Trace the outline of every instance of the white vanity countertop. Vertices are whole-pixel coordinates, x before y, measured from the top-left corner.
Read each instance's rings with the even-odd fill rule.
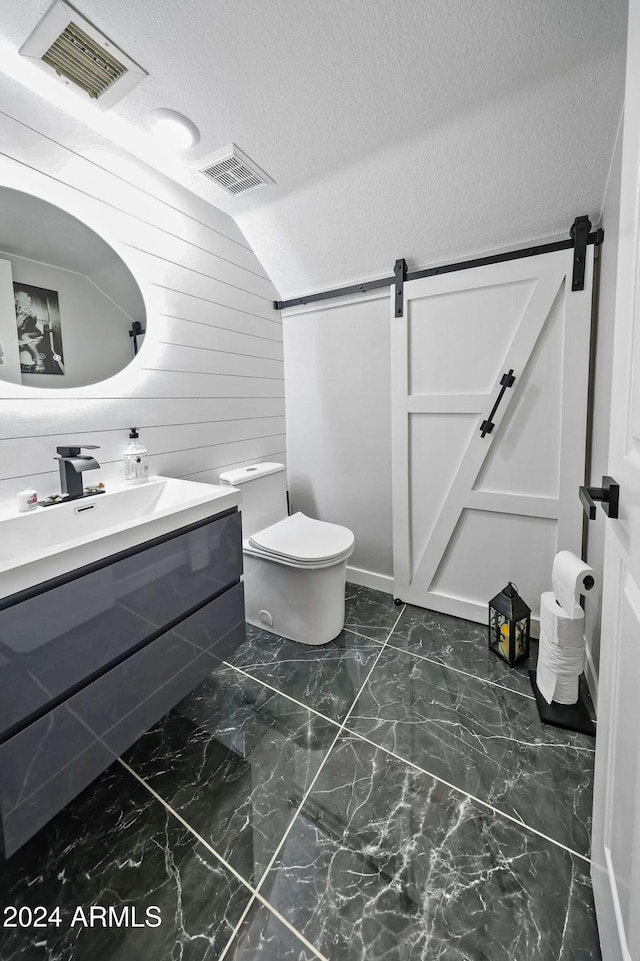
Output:
[[[235,488],[155,476],[141,485],[111,484],[105,493],[20,513],[8,510],[0,512],[0,600],[21,591],[157,537],[241,506],[241,491]]]

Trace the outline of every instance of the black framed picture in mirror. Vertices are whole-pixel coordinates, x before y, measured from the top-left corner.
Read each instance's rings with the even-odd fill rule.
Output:
[[[21,373],[64,375],[64,365],[59,298],[59,292],[13,281],[17,328],[19,357]]]

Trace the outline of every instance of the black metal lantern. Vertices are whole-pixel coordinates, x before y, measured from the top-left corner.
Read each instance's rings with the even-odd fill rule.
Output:
[[[531,610],[518,593],[517,586],[510,582],[507,586],[489,602],[489,615],[488,642],[489,648],[509,663],[510,667],[528,657],[529,652],[530,620]]]

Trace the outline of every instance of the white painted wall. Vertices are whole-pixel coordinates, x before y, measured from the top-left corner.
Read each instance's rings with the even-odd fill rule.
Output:
[[[16,492],[31,483],[42,495],[58,489],[58,475],[53,459],[58,443],[97,443],[102,471],[92,473],[91,481],[121,477],[121,453],[126,445],[128,427],[136,424],[149,451],[151,472],[215,483],[221,470],[263,459],[283,460],[285,448],[284,394],[281,320],[271,305],[277,293],[232,219],[110,145],[41,101],[4,77],[0,81],[4,114],[0,115],[0,184],[27,191],[60,206],[89,225],[115,249],[136,276],[147,307],[148,331],[143,352],[123,372],[97,385],[61,391],[44,390],[5,383],[0,384],[0,506],[13,506]]]
[[[600,487],[603,475],[608,473],[609,423],[613,372],[613,341],[619,232],[622,146],[622,122],[617,135],[602,212],[602,225],[605,230],[605,241],[601,249],[600,279],[595,344],[595,373],[593,387],[593,417],[592,424],[590,485]],[[585,633],[587,644],[587,675],[593,698],[597,701],[597,684],[599,669],[601,614],[601,598],[588,596],[585,601]],[[586,561],[602,573],[604,558],[604,539],[607,520],[603,511],[598,507],[596,519],[589,522]]]
[[[355,550],[349,561],[348,580],[392,592],[392,552],[389,326],[389,291],[370,296],[326,303],[283,312],[287,409],[287,443],[289,454],[289,479],[292,510],[301,510],[311,516],[347,526],[355,533]]]

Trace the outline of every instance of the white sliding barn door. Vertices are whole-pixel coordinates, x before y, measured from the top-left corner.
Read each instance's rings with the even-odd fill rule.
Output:
[[[588,246],[584,291],[572,292],[573,250],[569,249],[405,282],[403,318],[391,317],[394,568],[394,597],[420,606],[482,622],[487,620],[487,601],[511,580],[538,617],[540,592],[549,589],[552,560],[557,549],[568,549],[580,554],[582,518],[577,488],[584,480],[593,247]],[[490,432],[481,437],[481,427],[499,394],[501,377],[513,370],[515,384],[505,390]]]

